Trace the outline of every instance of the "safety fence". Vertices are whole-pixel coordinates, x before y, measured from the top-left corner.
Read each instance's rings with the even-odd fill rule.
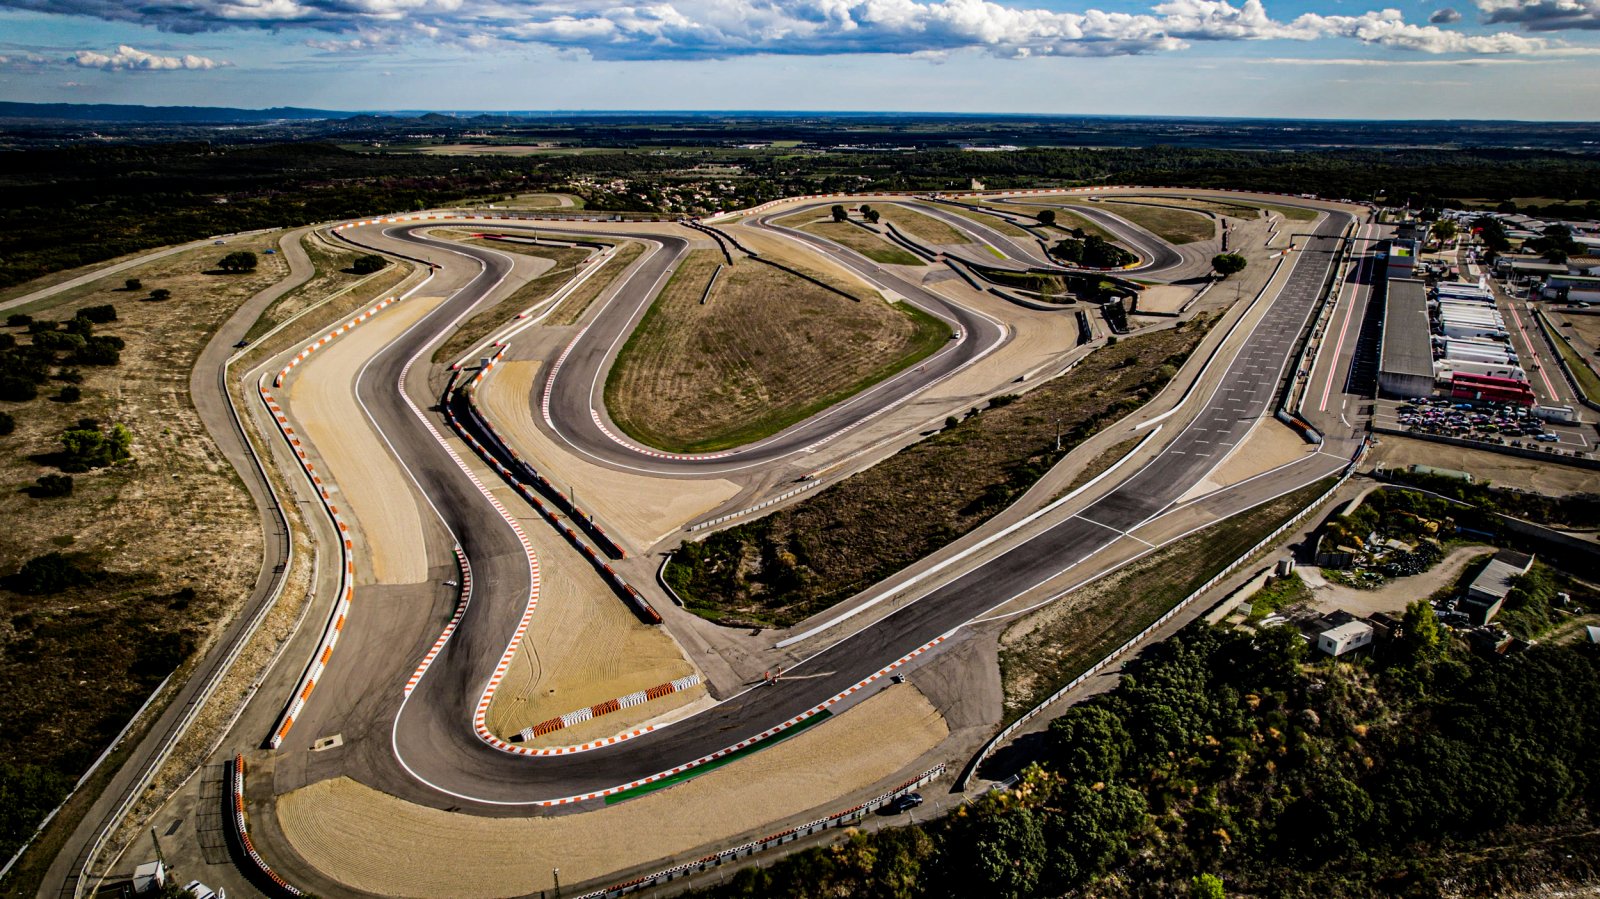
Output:
[[[947,766],[940,764],[871,800],[822,818],[685,863],[582,895],[576,899],[610,899],[698,873],[786,844],[828,829],[853,824],[902,796],[934,780],[945,772]]]
[[[434,644],[430,649],[403,689],[404,695],[409,697],[434,660],[443,650],[458,626],[470,604],[473,590],[472,575],[470,564],[463,550],[458,545],[454,550],[458,565],[460,581],[456,611]]]
[[[1366,449],[1364,442],[1334,484],[1294,516],[1235,559],[1153,622],[1029,710],[993,737],[969,763],[956,785],[956,789],[964,791],[973,776],[992,752],[1008,740],[1030,721],[1087,681],[1099,674],[1114,662],[1142,644],[1153,634],[1259,553],[1271,547],[1286,533],[1300,525],[1339,490],[1354,473]]]
[[[307,895],[276,873],[254,847],[249,833],[244,800],[245,778],[245,764],[242,754],[237,754],[225,764],[225,777],[228,783],[228,789],[223,798],[225,804],[224,817],[227,823],[229,839],[238,854],[249,862],[251,868],[245,872],[257,886],[271,897],[299,897]]]
[[[722,515],[712,519],[692,524],[684,529],[689,532],[694,532],[715,526],[765,509],[813,489],[820,485],[820,481],[813,479],[799,486],[751,507]]]
[[[558,731],[628,708],[637,707],[647,702],[689,690],[703,682],[699,674],[692,674],[657,686],[600,703],[553,718],[524,729],[511,738],[511,742],[523,742]]]

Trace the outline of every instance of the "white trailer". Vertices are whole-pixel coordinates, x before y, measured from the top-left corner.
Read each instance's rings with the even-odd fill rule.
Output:
[[[1443,361],[1435,363],[1435,380],[1449,380],[1453,374],[1458,373],[1510,379],[1527,383],[1528,379],[1523,369],[1517,365],[1461,361]]]

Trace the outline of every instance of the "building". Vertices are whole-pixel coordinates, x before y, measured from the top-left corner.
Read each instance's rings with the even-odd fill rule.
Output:
[[[1424,397],[1432,393],[1434,382],[1433,356],[1426,290],[1423,281],[1407,278],[1397,278],[1388,281],[1383,318],[1378,378],[1380,392],[1391,397],[1405,398]]]
[[[1317,637],[1317,646],[1319,650],[1333,657],[1338,657],[1367,646],[1373,642],[1374,627],[1366,621],[1354,620],[1320,632]]]
[[[1547,276],[1540,294],[1545,300],[1570,303],[1600,303],[1600,277],[1563,274]]]
[[[1469,586],[1459,605],[1460,610],[1466,613],[1475,625],[1483,625],[1493,620],[1500,610],[1513,585],[1515,579],[1527,573],[1534,560],[1533,556],[1503,549],[1495,555]]]
[[[1397,278],[1412,278],[1418,257],[1416,240],[1396,240],[1390,241],[1386,255],[1386,269],[1387,275],[1391,280]]]

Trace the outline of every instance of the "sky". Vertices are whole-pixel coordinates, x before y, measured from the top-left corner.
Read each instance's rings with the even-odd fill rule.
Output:
[[[1435,119],[1600,120],[1600,0],[1398,0],[1397,7],[1354,0],[1107,0],[285,0],[0,0],[0,100],[258,107],[295,106],[345,110],[556,110],[731,109]]]

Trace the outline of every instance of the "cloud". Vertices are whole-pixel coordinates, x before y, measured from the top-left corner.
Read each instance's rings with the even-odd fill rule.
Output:
[[[1454,24],[1460,22],[1462,18],[1461,13],[1453,8],[1446,7],[1436,11],[1430,16],[1428,20],[1430,24],[1439,25]]]
[[[1045,56],[1103,57],[1177,51],[1198,42],[1347,39],[1370,45],[1433,54],[1536,54],[1554,49],[1555,42],[1508,33],[1467,35],[1405,22],[1399,10],[1385,9],[1354,16],[1303,15],[1287,22],[1272,18],[1261,0],[1163,0],[1146,12],[1066,11],[1005,5],[993,0],[164,0],[158,3],[131,3],[126,0],[0,0],[0,7],[87,16],[187,33],[239,28],[302,31],[309,47],[331,54],[378,53],[405,41],[424,40],[483,50],[530,43],[600,59],[699,59],[757,55],[897,54],[928,57],[971,49],[1010,59]],[[124,68],[188,68],[188,64],[111,63],[118,57],[91,53],[89,65]],[[1538,0],[1544,3],[1593,6],[1600,0]],[[1515,6],[1520,0],[1474,0],[1481,4]]]
[[[1476,0],[1477,6],[1484,14],[1484,22],[1517,24],[1530,31],[1581,30],[1600,30],[1600,0]]]
[[[109,54],[91,50],[78,50],[70,58],[71,63],[80,67],[107,70],[150,71],[208,70],[228,65],[209,58],[190,54],[179,56],[162,56],[150,53],[122,44],[113,52]]]

